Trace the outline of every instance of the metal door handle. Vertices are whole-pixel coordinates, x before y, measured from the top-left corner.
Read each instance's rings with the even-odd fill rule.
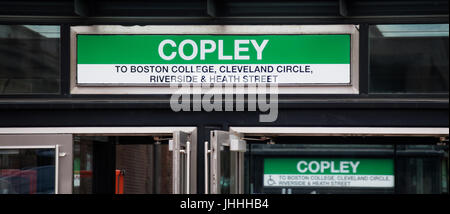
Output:
[[[209,194],[209,153],[211,153],[211,150],[209,148],[209,142],[207,141],[205,141],[204,157],[205,165],[205,194]]]
[[[190,166],[191,146],[189,141],[187,141],[186,144],[186,159],[187,157],[186,166],[186,184],[186,194],[190,194]]]

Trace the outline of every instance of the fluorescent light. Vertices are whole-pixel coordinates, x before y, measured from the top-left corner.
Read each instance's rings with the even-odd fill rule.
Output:
[[[19,154],[19,150],[13,149],[3,149],[1,150],[0,151],[0,155],[15,155]]]
[[[29,28],[29,29],[34,31],[45,37],[50,38],[60,38],[60,30],[59,26],[38,25],[37,25],[24,25],[24,27]]]
[[[401,24],[399,25],[377,25],[377,27],[384,37],[449,37],[449,24]]]

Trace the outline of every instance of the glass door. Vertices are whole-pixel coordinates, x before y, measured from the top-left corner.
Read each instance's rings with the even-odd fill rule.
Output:
[[[72,139],[71,135],[0,135],[0,194],[48,194],[71,193],[71,182],[67,182],[64,178],[71,178],[72,167],[70,158],[72,149],[71,146]]]
[[[109,135],[102,134],[92,135],[75,135],[74,140],[74,193],[91,194],[89,193],[100,194],[173,194],[189,194],[196,193],[195,185],[196,181],[196,155],[195,134],[178,131],[173,132],[159,133],[140,135],[119,135],[115,134]]]
[[[196,194],[196,147],[195,143],[191,143],[197,139],[193,139],[193,136],[187,133],[180,131],[175,131],[173,134],[173,139],[169,141],[169,150],[172,151],[172,160],[173,164],[172,173],[172,186],[174,194]]]
[[[207,141],[205,144],[205,193],[220,194],[239,194],[244,193],[244,153],[246,150],[246,145],[245,141],[241,140],[235,135],[225,131],[214,130],[210,132],[211,146]]]

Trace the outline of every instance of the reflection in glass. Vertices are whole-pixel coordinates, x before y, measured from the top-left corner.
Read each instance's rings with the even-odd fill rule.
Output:
[[[0,194],[53,194],[55,190],[55,149],[0,149]]]
[[[19,94],[42,93],[59,93],[60,89],[60,34],[60,30],[59,26],[34,25],[0,25],[0,94]]]
[[[73,158],[74,163],[73,168],[74,172],[73,185],[73,194],[87,194],[92,193],[93,161],[93,149],[92,138],[81,138],[77,136],[74,139],[74,160]]]
[[[233,178],[231,178],[231,157],[230,147],[228,146],[221,146],[220,157],[220,189],[221,187],[220,192],[222,194],[230,194],[231,192],[231,183]]]
[[[448,60],[449,56],[449,24],[413,24],[411,25],[376,25],[370,26],[370,73],[369,88],[371,93],[448,93],[449,87],[449,64]]]
[[[171,168],[172,155],[169,151],[168,144],[143,144],[121,145],[116,145],[116,169],[123,172],[123,194],[168,194],[172,193],[172,166]]]
[[[397,188],[397,193],[408,194],[425,194],[448,193],[448,188],[447,184],[448,176],[448,145],[397,145],[397,152],[398,156],[397,161],[397,172],[399,177],[403,178]]]
[[[449,156],[447,144],[436,144],[440,138],[410,138],[401,140],[401,137],[397,138],[375,138],[381,144],[355,144],[337,143],[341,139],[337,138],[333,141],[331,138],[315,137],[323,140],[324,143],[305,144],[297,143],[286,143],[287,141],[294,142],[301,142],[305,138],[289,137],[275,139],[276,144],[248,144],[247,151],[245,155],[245,193],[258,194],[374,194],[391,194],[395,193],[406,194],[435,194],[448,193],[448,170]],[[345,187],[340,188],[334,187],[306,187],[302,186],[284,187],[272,187],[264,186],[264,158],[315,158],[319,159],[324,158],[352,158],[356,159],[371,158],[392,159],[394,164],[394,174],[396,181],[393,188],[367,188]],[[368,141],[375,140],[370,137],[353,137],[364,139]],[[411,145],[409,141],[417,142]],[[400,141],[405,143],[393,144]],[[336,144],[329,144],[335,142]]]
[[[114,167],[115,173],[115,194],[169,194],[173,192],[172,187],[172,153],[169,149],[168,140],[155,141],[152,136],[74,136],[74,175],[73,192],[79,194],[86,194],[97,193],[98,185],[101,185],[111,178],[112,173],[108,173],[109,167],[105,168],[104,162]],[[111,145],[113,156],[106,155],[108,146],[104,145]],[[182,162],[180,165],[185,166]]]
[[[404,25],[378,25],[376,26],[381,33],[383,37],[449,37],[449,24],[406,24]]]

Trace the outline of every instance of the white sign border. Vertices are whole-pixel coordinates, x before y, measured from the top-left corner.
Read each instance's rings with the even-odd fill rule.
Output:
[[[167,86],[117,86],[99,85],[94,86],[78,85],[76,81],[77,63],[76,55],[77,51],[77,41],[76,39],[78,34],[178,34],[183,35],[187,34],[226,35],[252,34],[256,35],[265,34],[275,35],[306,34],[351,34],[351,40],[350,84],[342,85],[343,84],[291,85],[280,85],[278,92],[280,94],[359,94],[359,25],[159,25],[137,26],[103,25],[95,25],[93,26],[72,26],[70,32],[70,82],[71,94],[171,94],[178,90]],[[246,86],[236,86],[236,93],[246,93]],[[216,93],[213,89],[207,93]],[[185,93],[191,93],[188,89]]]

